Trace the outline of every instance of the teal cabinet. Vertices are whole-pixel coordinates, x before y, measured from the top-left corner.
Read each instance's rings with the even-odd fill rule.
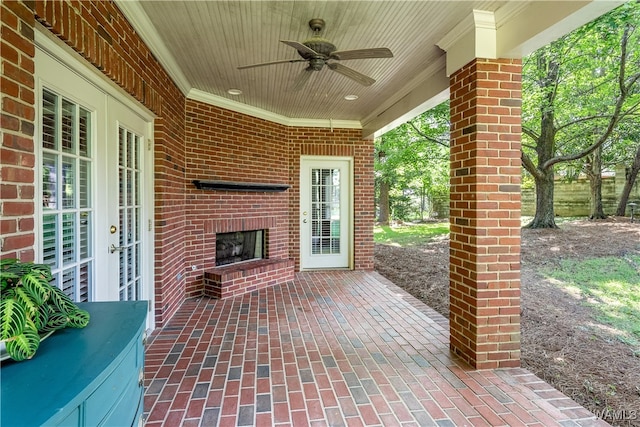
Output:
[[[90,324],[82,329],[66,329],[56,332],[42,343],[33,359],[22,362],[4,361],[0,369],[0,423],[1,427],[40,426],[142,426],[143,404],[144,337],[148,305],[147,301],[129,301],[125,302],[95,302],[77,304],[91,314]]]

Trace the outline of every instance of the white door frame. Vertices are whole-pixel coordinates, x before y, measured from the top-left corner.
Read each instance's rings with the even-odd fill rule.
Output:
[[[67,76],[79,85],[89,85],[103,93],[104,97],[101,105],[91,105],[102,112],[94,125],[94,130],[97,137],[95,163],[107,162],[109,144],[107,127],[118,124],[109,122],[108,111],[109,103],[117,102],[135,115],[135,120],[145,122],[144,156],[142,160],[144,195],[142,213],[144,251],[141,266],[145,279],[141,297],[149,301],[149,316],[147,316],[147,327],[150,331],[155,328],[154,245],[154,198],[153,123],[155,115],[87,62],[81,59],[76,52],[56,38],[43,26],[36,24],[35,39],[36,49],[35,66],[36,88],[36,112],[40,109],[43,84],[54,90],[61,90],[61,94],[86,105],[82,98],[82,88],[77,86],[72,89],[56,86],[50,79],[56,80],[61,76]],[[99,192],[101,184],[118,178],[108,175],[106,167],[94,167],[92,172],[93,200],[96,212],[104,212],[108,209],[105,194]],[[94,258],[103,257],[108,252],[108,214],[103,222],[95,224],[96,237],[92,247]],[[118,300],[117,290],[114,298],[112,294],[94,288],[94,301]],[[96,262],[94,285],[98,278],[107,276],[108,263]],[[40,233],[36,232],[34,250],[39,258],[41,244]],[[36,199],[41,193],[41,184],[40,177],[35,177]],[[38,130],[34,134],[34,143],[36,147],[42,146]],[[41,203],[36,202],[36,219],[41,219]],[[40,164],[39,148],[36,149],[36,164]],[[37,122],[35,129],[40,129],[41,123]]]
[[[300,175],[299,179],[300,191],[300,196],[298,213],[299,221],[300,261],[300,271],[323,269],[353,269],[354,263],[354,175],[353,167],[354,163],[353,157],[339,156],[310,156],[306,155],[300,157]],[[307,186],[310,185],[310,179],[305,179],[304,175],[308,168],[307,164],[317,162],[326,163],[327,167],[331,167],[331,162],[343,162],[347,164],[347,177],[348,183],[346,189],[347,193],[346,197],[347,201],[347,205],[343,211],[346,218],[341,217],[341,221],[346,220],[346,247],[347,265],[334,267],[330,266],[317,267],[319,266],[309,265],[307,251],[307,246],[310,242],[310,239],[305,242],[305,235],[310,236],[310,215],[304,215],[305,211],[310,208],[302,206],[306,201],[309,202],[309,188],[303,188],[303,185]]]

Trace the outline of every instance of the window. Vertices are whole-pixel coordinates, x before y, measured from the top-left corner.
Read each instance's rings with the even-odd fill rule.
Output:
[[[88,301],[92,290],[94,261],[92,251],[94,209],[92,205],[91,180],[93,163],[92,154],[92,113],[81,106],[47,89],[43,89],[42,94],[41,124],[42,162],[41,172],[42,208],[41,226],[42,260],[51,267],[55,284],[65,292],[73,301]]]

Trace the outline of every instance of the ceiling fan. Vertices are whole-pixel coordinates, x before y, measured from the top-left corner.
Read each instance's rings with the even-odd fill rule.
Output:
[[[291,90],[300,90],[308,81],[313,71],[321,71],[325,65],[330,69],[351,79],[365,86],[369,86],[375,83],[374,79],[361,73],[338,62],[327,62],[331,60],[339,61],[356,59],[387,58],[393,57],[392,52],[387,48],[382,47],[339,51],[329,40],[320,37],[320,32],[324,29],[325,21],[319,18],[309,20],[309,26],[314,33],[311,38],[303,42],[281,40],[281,42],[297,50],[302,59],[281,60],[236,67],[240,70],[276,64],[285,63],[308,62],[308,66],[297,76]]]

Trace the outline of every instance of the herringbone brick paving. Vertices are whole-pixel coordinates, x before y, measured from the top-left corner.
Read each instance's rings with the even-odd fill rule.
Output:
[[[147,426],[376,426],[518,426],[584,426],[607,425],[585,409],[525,369],[473,370],[450,354],[448,344],[448,325],[446,319],[378,274],[367,272],[338,271],[298,273],[294,281],[240,296],[221,300],[203,298],[187,300],[166,327],[153,333],[146,352],[145,383],[145,413]]]

